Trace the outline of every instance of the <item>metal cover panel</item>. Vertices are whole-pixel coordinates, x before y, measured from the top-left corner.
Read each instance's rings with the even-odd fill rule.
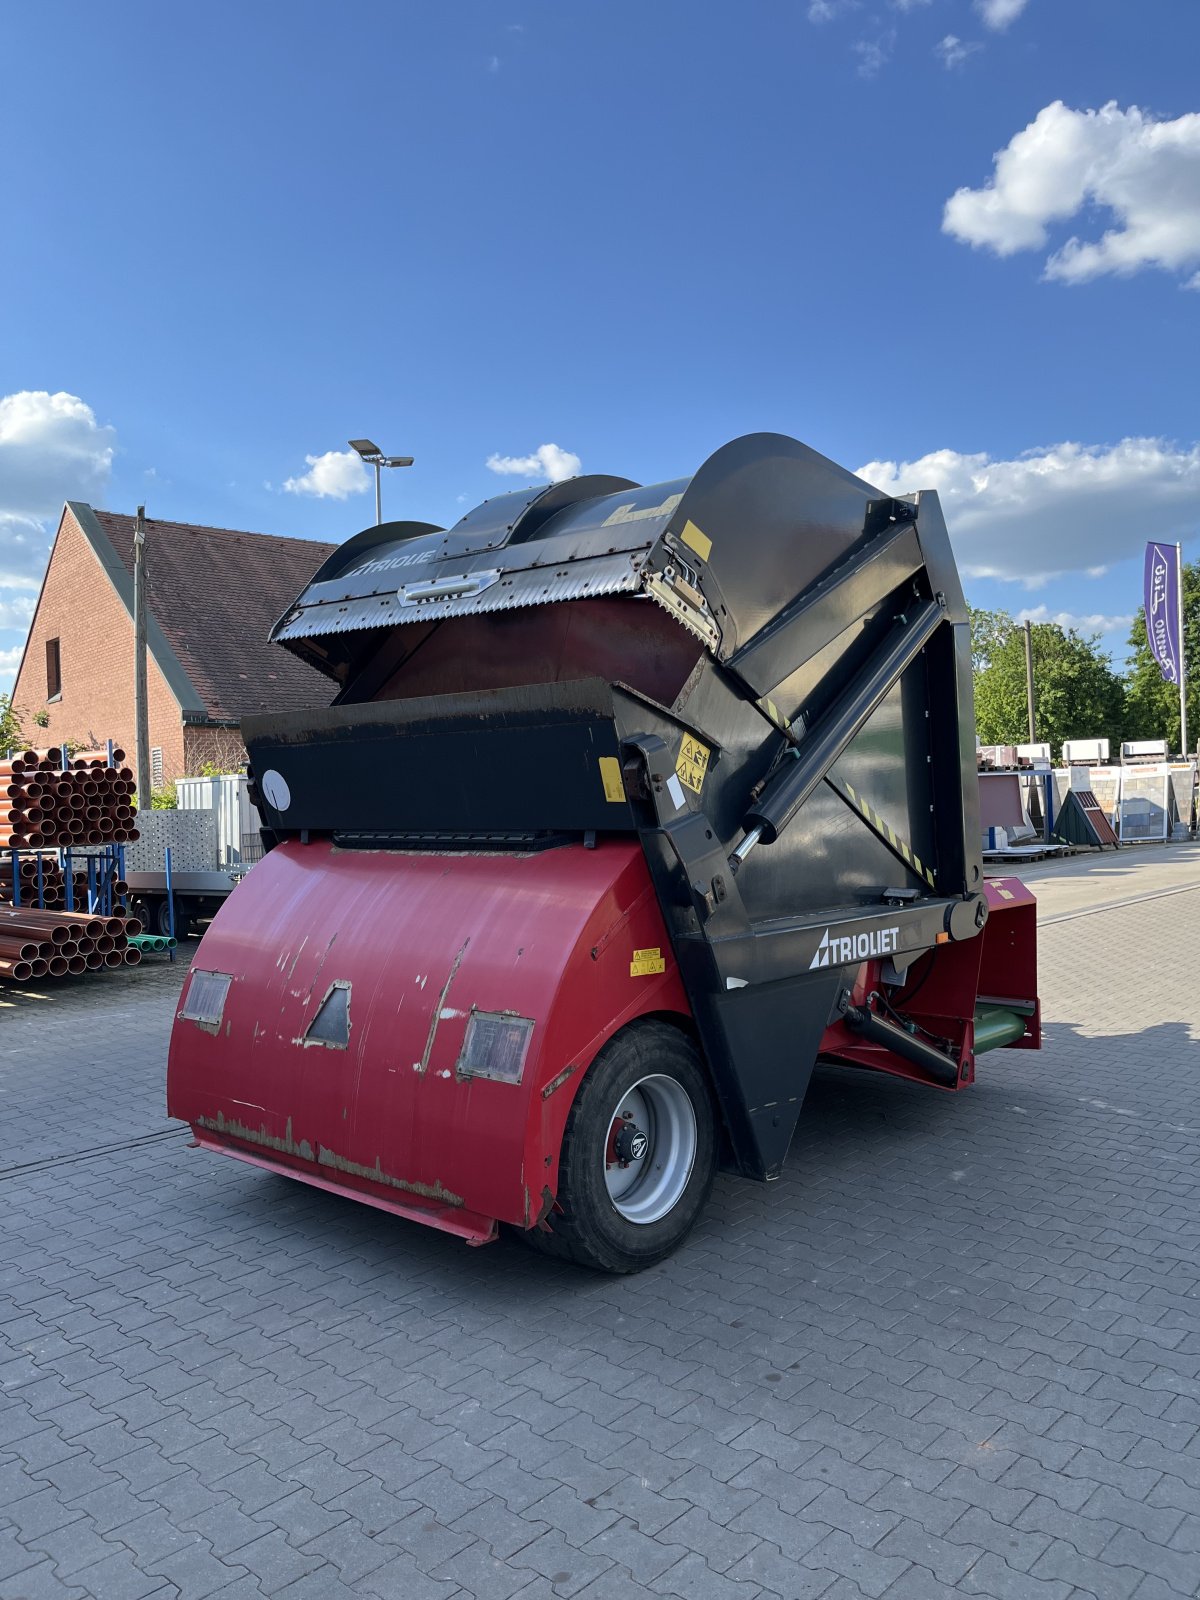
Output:
[[[180,1018],[196,1021],[211,1026],[219,1026],[222,1020],[225,1003],[232,980],[231,974],[193,968],[187,993],[179,1013]]]
[[[534,1024],[533,1019],[506,1013],[472,1012],[456,1069],[459,1077],[477,1077],[516,1085],[521,1082]]]
[[[564,600],[632,592],[640,589],[641,556],[620,553],[556,567],[537,567],[506,575],[478,593],[460,597],[404,601],[399,593],[317,604],[306,608],[278,628],[275,638],[282,641],[500,611]]]
[[[206,872],[218,868],[217,817],[213,811],[144,810],[139,811],[136,821],[139,838],[124,847],[127,878],[131,872],[158,872],[163,871],[166,847],[172,848],[172,868],[177,872]]]

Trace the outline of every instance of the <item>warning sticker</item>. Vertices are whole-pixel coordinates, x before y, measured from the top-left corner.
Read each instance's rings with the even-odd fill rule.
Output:
[[[619,762],[616,757],[605,756],[599,758],[599,766],[606,800],[611,803],[623,803],[626,799]]]
[[[675,770],[681,782],[699,795],[702,789],[711,753],[709,748],[690,735],[685,735],[681,747]]]
[[[680,536],[683,542],[688,546],[704,561],[709,561],[712,545],[712,541],[689,519],[685,524]]]
[[[634,977],[664,973],[665,964],[660,946],[648,949],[633,950],[630,966],[630,976]]]

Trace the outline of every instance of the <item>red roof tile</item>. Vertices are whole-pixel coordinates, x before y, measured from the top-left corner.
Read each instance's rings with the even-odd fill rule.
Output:
[[[232,720],[253,712],[294,710],[328,704],[334,691],[331,681],[267,638],[273,625],[308,583],[316,569],[337,546],[322,542],[146,519],[147,603],[213,720]],[[134,517],[96,510],[95,517],[130,574],[133,570]]]

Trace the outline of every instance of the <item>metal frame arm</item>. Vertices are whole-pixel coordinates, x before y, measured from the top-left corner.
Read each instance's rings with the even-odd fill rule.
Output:
[[[940,597],[920,603],[897,623],[891,636],[845,688],[834,711],[818,722],[795,752],[795,760],[783,767],[748,812],[746,819],[747,834],[733,855],[740,863],[757,842],[772,843],[789,823],[894,684],[945,619],[944,603]]]

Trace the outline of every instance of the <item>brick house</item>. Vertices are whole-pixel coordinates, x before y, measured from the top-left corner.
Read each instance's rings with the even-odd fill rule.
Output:
[[[207,761],[231,771],[245,758],[238,730],[242,715],[262,711],[283,711],[328,704],[333,694],[329,680],[268,640],[269,630],[336,546],[327,543],[146,519],[146,543],[149,730],[153,787],[198,770]],[[26,738],[40,746],[74,740],[91,747],[109,737],[126,750],[131,764],[136,746],[134,701],[133,551],[134,517],[95,510],[84,502],[68,502],[64,507],[11,699]]]

